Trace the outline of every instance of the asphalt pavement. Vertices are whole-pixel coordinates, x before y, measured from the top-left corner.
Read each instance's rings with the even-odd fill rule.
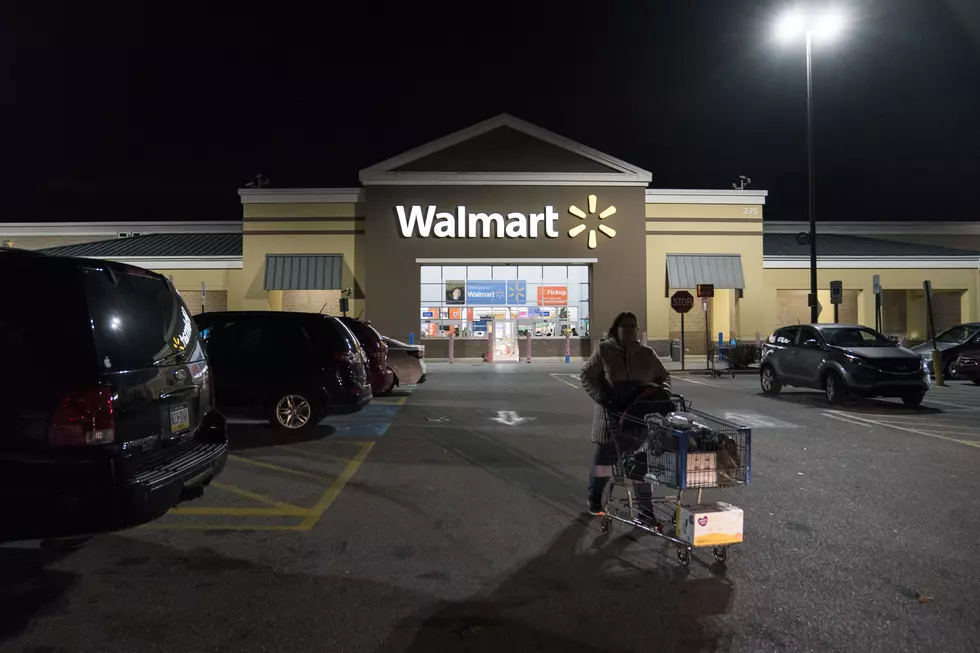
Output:
[[[397,397],[377,399],[363,415],[323,423],[318,433],[299,441],[281,442],[260,424],[232,424],[233,456],[215,488],[148,527],[97,537],[75,549],[23,545],[0,547],[0,650],[14,652],[103,651],[563,651],[980,651],[980,478],[980,387],[962,383],[932,390],[922,408],[911,410],[894,401],[871,401],[830,409],[819,393],[786,391],[776,399],[760,396],[757,378],[676,377],[674,385],[696,408],[753,428],[752,482],[748,487],[706,491],[705,500],[727,500],[745,510],[745,542],[732,548],[726,565],[697,549],[690,567],[682,567],[666,542],[619,525],[603,536],[597,520],[584,514],[592,405],[577,383],[578,364],[472,364],[432,364],[428,383]]]

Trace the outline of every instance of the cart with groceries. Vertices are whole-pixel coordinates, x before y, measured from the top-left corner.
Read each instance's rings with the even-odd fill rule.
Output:
[[[662,538],[677,546],[677,559],[683,566],[689,566],[693,549],[710,549],[714,558],[723,563],[727,560],[729,546],[743,542],[743,510],[726,502],[701,503],[704,489],[729,488],[748,484],[751,479],[751,429],[693,409],[681,395],[671,393],[669,388],[654,384],[643,384],[634,390],[628,402],[611,411],[616,458],[605,494],[601,526],[602,532],[608,534],[614,522],[620,522]],[[663,496],[663,489],[673,490],[669,496]]]

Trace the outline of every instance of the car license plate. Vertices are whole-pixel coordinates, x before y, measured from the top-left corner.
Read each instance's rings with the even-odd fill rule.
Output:
[[[190,425],[189,414],[189,410],[187,404],[182,404],[170,407],[170,419],[171,433],[177,433],[189,429]]]

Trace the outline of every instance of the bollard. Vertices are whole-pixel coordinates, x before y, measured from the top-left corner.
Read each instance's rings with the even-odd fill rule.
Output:
[[[566,332],[565,335],[564,347],[565,359],[565,364],[570,363],[570,332]]]
[[[410,332],[409,335],[409,344],[412,345],[414,344],[415,335],[414,332]]]
[[[531,363],[532,353],[531,335],[532,336],[530,329],[526,333],[526,355],[527,363]]]
[[[454,351],[455,331],[450,329],[449,336],[449,362],[450,364],[454,363]]]
[[[488,327],[488,348],[487,355],[486,359],[488,363],[494,363],[495,336],[495,332],[494,325],[490,324]]]

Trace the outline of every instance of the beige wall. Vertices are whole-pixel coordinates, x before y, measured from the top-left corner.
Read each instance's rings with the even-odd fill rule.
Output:
[[[12,236],[3,234],[3,225],[0,223],[0,241],[5,240],[10,240],[12,247],[21,249],[34,250],[45,249],[55,247],[108,240],[113,239],[115,235],[63,236],[54,235],[48,236]]]
[[[363,276],[357,276],[357,271],[363,269],[363,263],[358,265],[356,252],[360,245],[356,242],[362,238],[363,223],[352,219],[340,222],[315,222],[273,221],[247,222],[243,237],[243,268],[229,273],[229,308],[233,310],[270,310],[269,294],[264,288],[265,261],[267,254],[340,254],[344,256],[343,287],[353,288],[355,292],[351,302],[351,311],[355,316],[363,310]],[[258,206],[264,206],[271,212],[270,206],[290,208],[298,205],[245,205],[253,210]],[[336,313],[339,307],[331,304],[324,312]]]
[[[670,307],[668,295],[679,289],[672,289],[667,293],[666,261],[668,254],[738,254],[741,258],[745,283],[744,296],[736,301],[734,292],[718,289],[710,311],[712,341],[716,341],[718,332],[724,332],[726,338],[732,333],[741,338],[754,338],[755,331],[766,332],[775,316],[765,304],[771,295],[764,286],[762,274],[762,205],[713,205],[647,204],[646,209],[646,240],[647,244],[646,271],[649,340],[676,339],[679,329],[679,319]],[[689,337],[696,331],[703,341],[704,315],[699,300],[685,319],[685,329]]]
[[[881,275],[884,330],[891,335],[893,329],[900,331],[904,320],[904,333],[893,333],[912,338],[925,326],[920,316],[925,314],[925,304],[922,296],[922,282],[931,279],[937,299],[937,312],[941,306],[942,320],[980,321],[980,273],[974,270],[954,269],[884,269],[876,272]],[[809,286],[809,269],[765,269],[763,276],[763,285],[766,293],[773,292],[775,296],[772,318],[775,324],[795,322],[795,316],[802,321],[809,321],[806,305],[806,293]],[[871,269],[818,269],[818,288],[828,289],[831,280],[843,281],[846,302],[849,293],[856,293],[857,313],[854,322],[873,326],[875,300],[872,288],[872,278],[876,271]],[[828,310],[828,303],[822,299],[824,306],[823,320],[833,320]],[[780,298],[790,302],[790,308],[781,308]],[[821,290],[821,294],[829,299],[829,290]],[[799,316],[801,305],[804,314]],[[904,302],[904,311],[900,306]]]

